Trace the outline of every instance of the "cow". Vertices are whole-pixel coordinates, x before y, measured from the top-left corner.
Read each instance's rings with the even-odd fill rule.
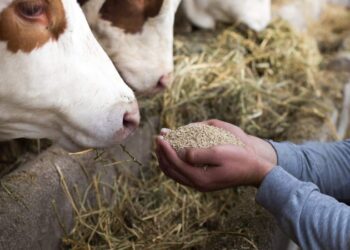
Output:
[[[170,85],[172,81],[173,61],[173,30],[175,13],[181,0],[79,0],[89,24],[100,43],[112,60],[122,77],[133,90],[138,93],[153,93],[157,91],[163,90]]]
[[[200,28],[207,29],[214,29],[217,21],[228,23],[239,22],[258,32],[263,30],[271,21],[271,0],[243,0],[245,1],[237,0],[183,0],[181,8],[191,23]]]
[[[70,151],[86,148],[95,147],[99,148],[108,147],[122,141],[139,125],[139,111],[133,91],[126,85],[116,70],[112,62],[94,37],[82,11],[77,2],[73,0],[0,0],[0,141],[18,138],[47,138],[56,142],[64,148]]]

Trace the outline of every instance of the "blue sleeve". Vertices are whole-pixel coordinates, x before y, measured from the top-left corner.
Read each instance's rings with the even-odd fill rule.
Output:
[[[301,145],[297,145],[286,142],[280,143],[274,142],[270,142],[276,151],[278,159],[278,165],[280,166],[293,176],[302,181],[311,182],[318,186],[320,192],[350,204],[350,140],[345,141],[329,143],[322,143],[312,142]]]
[[[273,214],[282,230],[294,240],[303,249],[350,249],[350,207],[325,194],[321,194],[317,186],[313,183],[300,181],[288,173],[282,167],[275,167],[265,178],[258,191],[256,198],[257,202]]]

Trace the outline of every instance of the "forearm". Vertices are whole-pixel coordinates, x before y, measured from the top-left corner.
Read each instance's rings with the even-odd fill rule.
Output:
[[[263,206],[274,215],[283,231],[284,231],[293,239],[297,242],[302,249],[350,249],[350,208],[344,204],[339,202],[331,197],[320,193],[318,188],[314,184],[300,181],[289,174],[280,167],[275,167],[265,178],[259,189],[257,196],[257,202]]]
[[[311,182],[317,185],[322,193],[329,195],[339,200],[350,202],[350,141],[341,141],[343,142],[327,143],[320,143],[312,142],[301,145],[297,145],[285,142],[283,143],[270,142],[277,152],[277,164],[299,180],[304,181]]]

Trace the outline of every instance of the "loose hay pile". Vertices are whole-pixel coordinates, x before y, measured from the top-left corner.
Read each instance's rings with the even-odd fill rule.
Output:
[[[64,245],[70,249],[97,249],[101,250],[110,249],[170,250],[187,249],[232,249],[232,245],[239,249],[270,249],[270,243],[265,235],[270,226],[266,215],[261,209],[254,206],[254,199],[248,198],[254,196],[254,190],[228,190],[220,192],[203,194],[190,189],[178,184],[161,174],[158,169],[156,162],[152,162],[147,168],[142,168],[140,178],[126,173],[123,168],[128,166],[118,165],[121,172],[113,185],[106,184],[95,178],[87,192],[77,194],[80,200],[73,200],[73,195],[66,190],[75,211],[75,225],[73,230],[63,239]],[[90,195],[95,196],[97,205],[91,205],[86,198]],[[111,192],[113,199],[105,198],[105,194]],[[265,247],[260,248],[256,242]],[[76,194],[77,190],[71,191]]]
[[[250,32],[238,32],[233,26],[216,32],[191,34],[191,39],[184,36],[178,36],[175,45],[175,59],[176,65],[175,84],[170,90],[154,99],[142,101],[143,115],[147,117],[161,113],[161,126],[175,128],[188,123],[214,118],[221,119],[238,125],[248,132],[266,138],[285,139],[289,129],[301,113],[321,119],[321,125],[328,115],[327,108],[323,104],[325,99],[322,82],[323,77],[319,67],[322,57],[319,52],[316,41],[311,37],[295,33],[284,21],[276,20],[261,34]]]
[[[322,58],[318,51],[316,41],[310,37],[295,34],[285,22],[275,21],[264,33],[258,34],[243,31],[239,32],[235,27],[225,27],[215,33],[202,32],[194,34],[190,37],[178,36],[175,42],[176,73],[174,87],[164,94],[142,102],[142,113],[144,117],[160,116],[162,127],[176,128],[192,122],[212,118],[217,118],[239,125],[249,133],[276,139],[294,138],[289,133],[289,128],[294,129],[297,118],[303,116],[318,122],[305,124],[308,130],[314,131],[324,124],[328,117],[325,101],[324,87],[320,81],[324,76],[319,67]],[[155,160],[148,166],[141,168],[140,178],[133,176],[122,170],[113,187],[95,181],[83,197],[92,192],[97,196],[97,208],[86,204],[86,199],[79,202],[82,209],[76,210],[76,221],[74,229],[64,240],[65,244],[73,249],[221,249],[225,248],[250,249],[271,249],[271,242],[268,234],[270,225],[267,215],[254,205],[254,190],[237,189],[208,194],[202,194],[177,184],[160,173]],[[110,200],[103,200],[101,193],[106,188],[114,192],[115,205],[108,205]],[[301,128],[297,130],[305,139],[309,136]]]
[[[175,130],[171,130],[165,137],[165,138],[172,146],[176,151],[186,148],[207,148],[219,145],[231,144],[232,145],[243,146],[244,144],[233,135],[225,130],[216,127],[200,124],[192,124],[180,127]]]

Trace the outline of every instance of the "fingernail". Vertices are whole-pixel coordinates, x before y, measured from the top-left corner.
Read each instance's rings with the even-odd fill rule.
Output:
[[[165,135],[169,133],[171,130],[171,129],[166,128],[162,128],[161,131],[161,133]]]
[[[158,139],[163,140],[164,140],[164,137],[162,136],[158,136]]]

